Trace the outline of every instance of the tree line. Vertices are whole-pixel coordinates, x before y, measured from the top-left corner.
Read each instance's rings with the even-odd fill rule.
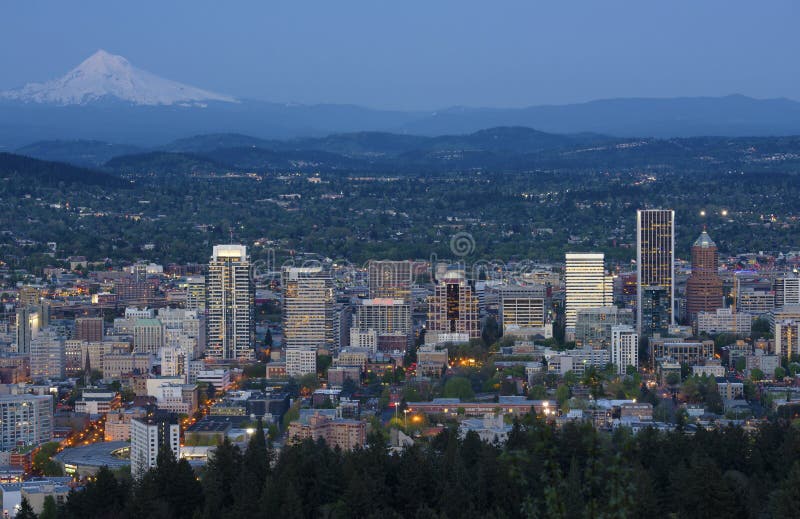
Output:
[[[648,428],[635,436],[624,428],[605,434],[586,424],[571,423],[559,428],[531,416],[514,423],[505,446],[481,441],[475,432],[460,436],[456,429],[445,429],[436,436],[398,452],[391,451],[382,432],[372,432],[367,447],[350,452],[330,449],[324,442],[306,441],[283,448],[277,458],[265,439],[260,425],[244,451],[225,439],[198,477],[185,460],[176,461],[169,451],[162,452],[155,467],[134,483],[103,468],[82,490],[73,490],[54,516],[61,518],[90,519],[149,517],[199,519],[253,517],[308,518],[316,517],[343,518],[458,518],[707,517],[800,517],[800,429],[784,421],[770,421],[751,433],[734,427],[689,435],[680,430],[667,433]]]

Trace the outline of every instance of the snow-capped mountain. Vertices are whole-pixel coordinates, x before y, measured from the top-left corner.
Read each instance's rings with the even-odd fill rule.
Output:
[[[43,83],[30,83],[20,89],[0,93],[1,98],[27,103],[34,103],[64,105],[84,105],[100,100],[113,99],[137,105],[153,106],[158,105],[187,105],[201,106],[209,101],[234,103],[238,102],[235,98],[201,89],[159,77],[149,72],[135,67],[124,57],[111,54],[103,50],[99,50],[62,77]]]

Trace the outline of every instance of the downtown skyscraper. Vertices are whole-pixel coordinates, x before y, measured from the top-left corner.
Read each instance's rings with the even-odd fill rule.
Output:
[[[699,312],[711,312],[723,306],[723,283],[718,273],[718,251],[716,245],[704,229],[701,234],[694,243],[691,250],[691,274],[687,280],[686,287],[686,309],[690,319],[696,319]]]
[[[613,302],[613,280],[605,274],[604,253],[566,253],[565,258],[565,298],[566,332],[568,337],[574,337],[578,309],[610,306]]]
[[[282,271],[283,305],[283,325],[284,343],[287,350],[295,348],[311,349],[319,353],[333,353],[335,346],[333,327],[335,301],[333,279],[330,270],[322,266],[312,266],[310,267],[284,267]]]
[[[464,270],[455,266],[450,266],[441,280],[436,284],[434,294],[428,298],[428,317],[425,344],[464,343],[481,337],[480,323],[478,308],[478,299],[467,279]]]
[[[236,359],[246,360],[253,358],[254,330],[254,291],[250,276],[250,261],[245,245],[230,244],[214,246],[206,280],[206,294],[207,358],[218,360]]]
[[[665,332],[667,327],[674,323],[674,254],[675,232],[675,214],[673,210],[649,209],[645,210],[637,210],[636,229],[637,297],[637,330],[640,336],[659,331]],[[651,315],[644,315],[653,308],[664,309]],[[646,297],[654,301],[645,301]],[[659,319],[652,319],[656,314]]]

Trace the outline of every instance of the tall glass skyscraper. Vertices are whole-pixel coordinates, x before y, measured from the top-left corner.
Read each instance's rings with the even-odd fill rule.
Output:
[[[311,267],[284,267],[282,271],[283,305],[283,324],[284,344],[287,350],[293,348],[312,349],[319,353],[335,353],[334,329],[334,287],[331,271],[323,266],[313,266]]]
[[[644,321],[653,322],[643,315],[644,307],[643,301],[644,289],[650,287],[660,287],[664,289],[664,301],[658,305],[646,305],[650,308],[667,308],[667,315],[668,324],[674,324],[674,259],[675,215],[673,210],[650,209],[646,210],[637,210],[636,230],[637,248],[637,328],[639,335],[643,335],[642,326]]]
[[[206,310],[207,342],[206,357],[214,359],[236,359],[245,360],[253,358],[253,346],[255,338],[253,311],[254,305],[254,292],[250,276],[250,260],[245,246],[231,244],[214,246],[206,280]]]
[[[613,301],[612,293],[613,285],[613,280],[605,274],[604,259],[604,253],[567,253],[565,257],[565,300],[566,332],[568,336],[574,337],[578,309],[603,307],[611,305]]]

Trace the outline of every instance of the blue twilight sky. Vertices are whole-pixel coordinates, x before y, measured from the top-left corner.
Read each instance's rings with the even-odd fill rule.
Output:
[[[576,102],[600,98],[642,96],[665,97],[739,93],[759,98],[782,97],[800,99],[800,3],[796,1],[684,0],[655,1],[629,0],[474,1],[470,0],[309,0],[213,1],[199,0],[73,1],[7,0],[0,4],[0,90],[58,77],[100,48],[127,57],[134,65],[165,77],[236,96],[282,102],[321,103],[349,103],[382,108],[429,109],[451,106],[519,106]]]

